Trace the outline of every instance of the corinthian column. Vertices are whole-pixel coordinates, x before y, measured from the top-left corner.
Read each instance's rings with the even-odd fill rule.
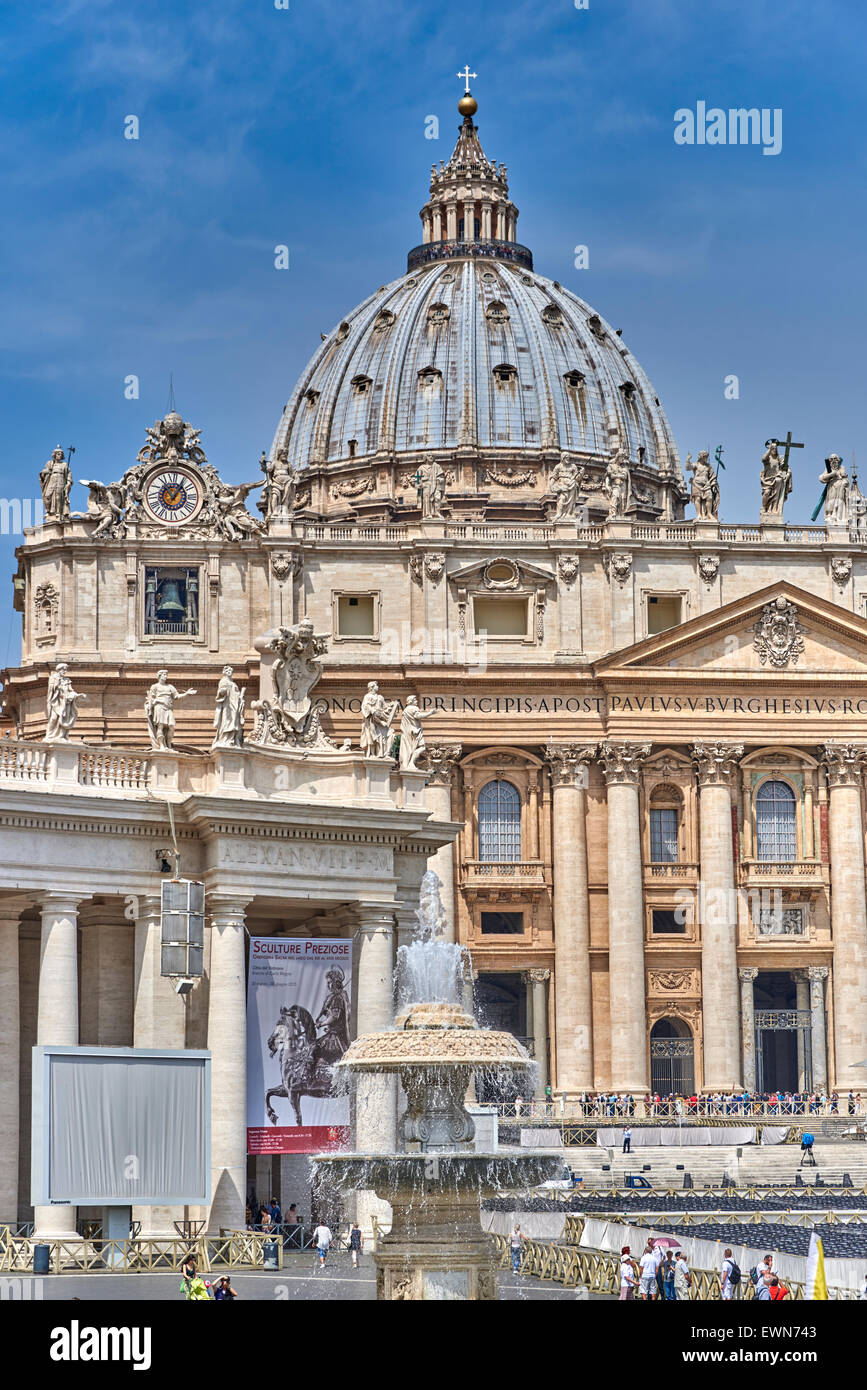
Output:
[[[829,973],[828,967],[811,966],[806,969],[806,975],[809,982],[811,1025],[812,1089],[826,1088],[827,1084],[827,1059],[825,1014],[824,983]]]
[[[649,754],[651,745],[628,742],[604,742],[599,751],[607,785],[608,832],[608,911],[611,1059],[610,1086],[617,1091],[644,1092],[648,1089],[645,991],[642,868],[638,786],[641,761]]]
[[[754,983],[759,970],[755,967],[745,967],[738,970],[741,993],[741,1021],[743,1072],[743,1086],[752,1093],[756,1090],[755,1016],[754,991]]]
[[[735,888],[730,786],[743,752],[743,745],[716,743],[695,743],[692,753],[699,784],[701,917],[702,941],[702,981],[704,1089],[730,1091],[741,1085],[741,1069],[737,1039],[737,1022],[739,1010],[737,959],[737,900]]]
[[[546,750],[553,791],[553,831],[552,838],[555,966],[554,984],[557,1073],[556,1091],[580,1094],[594,1089],[587,846],[585,821],[586,809],[587,762],[594,754],[596,745],[550,744]]]
[[[431,811],[433,819],[439,821],[452,821],[452,788],[456,780],[457,768],[462,752],[462,746],[458,743],[429,744],[427,751],[430,775],[425,791],[425,803]],[[441,847],[429,861],[429,868],[438,874],[442,886],[441,897],[446,917],[444,940],[451,942],[457,941],[454,844],[448,844]]]
[[[862,1082],[863,1073],[855,1068],[867,1058],[867,892],[865,882],[864,841],[861,807],[861,783],[867,748],[851,744],[828,744],[822,749],[830,795],[829,834],[831,881],[831,919],[834,948],[834,1025],[836,1056],[836,1085],[847,1088]],[[814,1058],[814,1087],[816,1082]]]
[[[40,905],[42,921],[37,1026],[37,1044],[78,1045],[79,1002],[78,995],[78,908],[81,898],[57,892],[43,895]],[[46,1207],[35,1208],[35,1235],[55,1238],[74,1237],[76,1230],[76,1207]]]
[[[244,1229],[245,1223],[247,1152],[246,1131],[246,1056],[245,921],[246,899],[209,895],[208,909],[211,920],[208,1020],[208,1047],[211,1053],[211,1146],[212,1196],[208,1229],[215,1234],[222,1228]]]

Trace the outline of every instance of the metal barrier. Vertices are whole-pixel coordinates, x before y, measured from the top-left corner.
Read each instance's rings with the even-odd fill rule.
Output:
[[[497,1103],[490,1106],[501,1118],[533,1123],[568,1120],[602,1120],[615,1122],[628,1121],[632,1126],[666,1120],[704,1124],[718,1120],[739,1124],[754,1119],[801,1124],[807,1126],[822,1117],[863,1127],[865,1115],[864,1101],[850,1113],[847,1098],[840,1098],[835,1108],[833,1102],[787,1101],[778,1104],[728,1097],[722,1099],[700,1098],[693,1108],[685,1101],[646,1102],[634,1098],[630,1101],[611,1102],[605,1098],[595,1098],[583,1102],[554,1096],[549,1100]]]
[[[50,1267],[53,1273],[102,1273],[179,1272],[186,1257],[193,1254],[200,1272],[208,1272],[215,1268],[239,1269],[264,1267],[264,1244],[274,1238],[270,1234],[236,1230],[221,1232],[219,1236],[202,1236],[192,1241],[176,1238],[152,1238],[129,1240],[75,1239],[47,1239],[37,1243],[49,1245]],[[10,1233],[10,1227],[0,1228],[0,1271],[30,1271],[33,1260],[33,1241]],[[283,1243],[278,1240],[278,1266],[282,1267]]]
[[[562,1284],[566,1287],[584,1286],[592,1293],[620,1297],[620,1257],[612,1254],[565,1245],[547,1244],[524,1238],[520,1273]],[[714,1271],[691,1268],[692,1285],[690,1291],[690,1300],[720,1300],[719,1274]],[[499,1266],[506,1267],[511,1263],[509,1236],[492,1235]],[[755,1290],[747,1277],[733,1289],[733,1298],[741,1300],[754,1298]],[[804,1283],[788,1279],[783,1281],[789,1290],[789,1297],[795,1301],[805,1301]],[[828,1287],[829,1300],[853,1300],[858,1298],[857,1292],[837,1287]]]

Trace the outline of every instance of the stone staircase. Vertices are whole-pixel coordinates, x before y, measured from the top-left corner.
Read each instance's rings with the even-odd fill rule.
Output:
[[[626,1156],[619,1150],[563,1148],[562,1153],[566,1163],[587,1188],[625,1187],[626,1174],[637,1174],[646,1178],[657,1189],[682,1189],[685,1171],[690,1173],[694,1188],[719,1187],[726,1176],[740,1186],[792,1186],[798,1171],[806,1185],[821,1177],[825,1185],[839,1185],[844,1173],[848,1173],[855,1188],[867,1185],[867,1146],[858,1142],[825,1144],[818,1141],[815,1147],[816,1168],[799,1169],[801,1155],[799,1145],[741,1146],[739,1158],[737,1146],[641,1147]]]

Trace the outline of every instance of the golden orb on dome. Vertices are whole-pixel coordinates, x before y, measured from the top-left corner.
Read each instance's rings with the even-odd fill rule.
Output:
[[[458,112],[464,117],[470,117],[474,115],[478,108],[478,104],[469,92],[466,92],[460,100],[458,104]]]

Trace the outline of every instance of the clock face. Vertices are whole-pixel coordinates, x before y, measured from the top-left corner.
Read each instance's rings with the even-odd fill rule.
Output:
[[[143,489],[143,499],[146,512],[157,522],[170,526],[189,522],[198,514],[203,502],[203,492],[200,482],[192,472],[182,467],[161,466],[147,477]]]

